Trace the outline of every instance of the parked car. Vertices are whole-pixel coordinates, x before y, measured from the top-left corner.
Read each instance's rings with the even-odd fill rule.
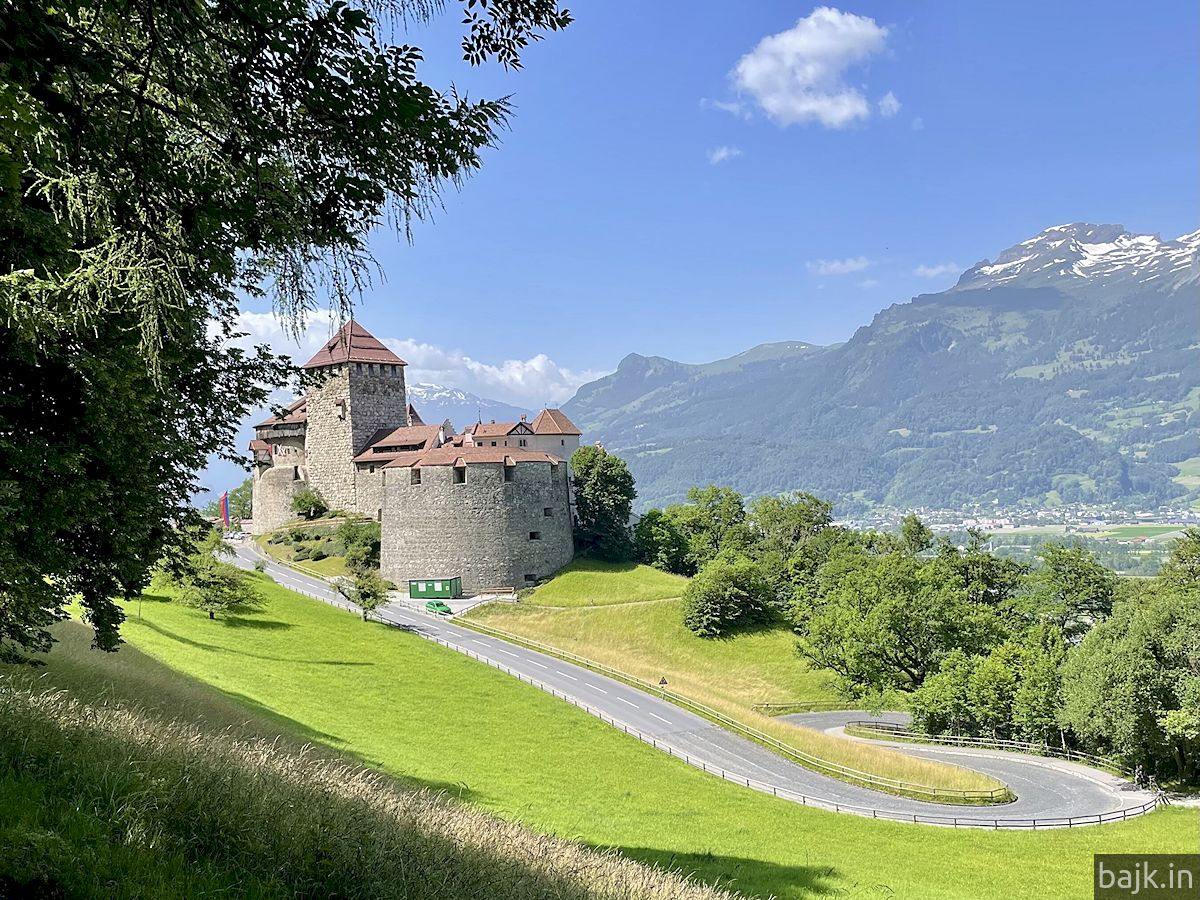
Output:
[[[447,603],[442,600],[435,599],[428,601],[425,605],[426,611],[436,614],[445,615],[451,614],[452,610]]]

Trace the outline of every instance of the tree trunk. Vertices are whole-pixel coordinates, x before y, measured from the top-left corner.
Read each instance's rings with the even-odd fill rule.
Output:
[[[210,620],[215,620],[215,613],[213,610],[209,610],[208,613]]]

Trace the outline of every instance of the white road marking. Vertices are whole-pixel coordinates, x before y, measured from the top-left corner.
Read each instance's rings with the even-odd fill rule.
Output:
[[[556,673],[573,681],[578,681],[577,677],[561,671],[562,670],[556,670]]]
[[[667,724],[673,724],[669,720],[655,713],[651,712],[649,714],[655,718]]]
[[[526,660],[531,664],[539,667],[544,669],[548,669],[548,666],[542,664],[533,660]]]
[[[640,708],[638,705],[622,697],[617,696],[619,697],[615,698],[635,708]]]
[[[607,694],[608,692],[602,688],[596,685],[587,682],[587,686],[593,689],[602,693]]]
[[[500,652],[519,659],[519,655],[510,651],[506,650],[502,648],[495,648]]]

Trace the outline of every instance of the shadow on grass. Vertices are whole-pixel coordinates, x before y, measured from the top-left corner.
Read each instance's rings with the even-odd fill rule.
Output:
[[[831,866],[787,865],[755,859],[709,853],[686,853],[642,847],[616,847],[619,852],[630,859],[682,874],[702,883],[731,890],[750,897],[834,895],[845,893],[846,887],[838,870]]]
[[[138,623],[168,639],[184,645],[212,652],[228,653],[260,660],[341,667],[373,667],[375,663],[364,661],[308,659],[260,654],[195,640],[173,632],[151,621],[143,620]],[[225,620],[216,620],[215,625]]]
[[[276,620],[243,618],[238,616],[229,615],[216,620],[229,628],[245,628],[255,630],[275,631],[292,629],[297,626],[293,624]]]

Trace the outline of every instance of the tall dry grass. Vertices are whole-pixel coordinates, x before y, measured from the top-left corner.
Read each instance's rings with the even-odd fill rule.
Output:
[[[622,857],[530,831],[451,801],[434,790],[407,788],[382,775],[311,750],[157,718],[140,709],[118,704],[89,705],[60,690],[45,691],[13,675],[0,676],[0,839],[12,852],[0,852],[0,885],[25,884],[71,896],[180,896],[222,888],[237,896],[524,900],[549,897],[564,900],[716,900],[734,895]],[[35,797],[38,809],[4,810],[2,805],[12,796]],[[120,851],[97,853],[96,841]]]

